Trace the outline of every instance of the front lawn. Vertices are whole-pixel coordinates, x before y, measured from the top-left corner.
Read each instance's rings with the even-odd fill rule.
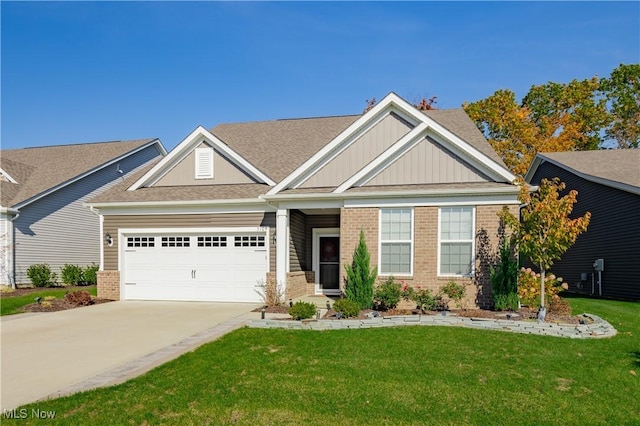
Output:
[[[64,424],[341,424],[353,425],[368,424],[478,424],[532,425],[557,424],[640,424],[640,303],[571,298],[574,313],[589,312],[603,317],[618,329],[619,334],[612,339],[578,340],[446,327],[409,327],[321,332],[253,329],[240,329],[158,368],[143,376],[120,385],[26,406],[26,410],[56,411],[56,420]]]
[[[35,303],[35,297],[41,297],[43,301],[48,296],[59,298],[64,298],[65,294],[71,291],[83,290],[89,292],[92,296],[96,296],[96,285],[91,286],[85,286],[80,288],[76,287],[71,288],[67,287],[61,288],[45,288],[39,289],[24,295],[14,296],[10,293],[3,295],[0,301],[0,315],[9,315],[19,313],[21,313],[24,306]]]

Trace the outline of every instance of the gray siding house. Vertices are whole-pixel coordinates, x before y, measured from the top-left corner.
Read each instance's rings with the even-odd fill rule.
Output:
[[[100,262],[102,245],[101,221],[98,215],[83,206],[84,202],[110,188],[131,174],[164,156],[166,151],[158,139],[136,140],[26,148],[0,151],[0,284],[9,285],[30,283],[25,271],[31,264],[48,263],[59,276],[60,269],[67,263],[85,266]]]
[[[592,216],[588,229],[551,269],[557,276],[561,276],[569,285],[571,291],[621,299],[640,300],[640,222],[637,217],[640,210],[640,150],[636,149],[571,152],[541,153],[536,156],[525,178],[530,183],[536,185],[544,178],[550,179],[556,177],[566,183],[568,189],[578,190],[578,196],[574,211],[577,216],[589,211]],[[598,272],[594,266],[597,259],[603,259],[603,270]]]

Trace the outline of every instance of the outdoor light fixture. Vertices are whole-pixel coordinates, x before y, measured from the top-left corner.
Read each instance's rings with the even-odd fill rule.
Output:
[[[109,233],[106,233],[104,237],[104,239],[105,243],[109,246],[112,246],[113,242],[113,239]]]
[[[40,297],[36,297],[34,300],[39,304],[41,303],[42,298]]]

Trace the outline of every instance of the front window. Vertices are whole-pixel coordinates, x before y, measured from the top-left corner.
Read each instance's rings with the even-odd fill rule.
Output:
[[[413,235],[413,209],[380,209],[380,250],[379,269],[381,275],[412,275]]]
[[[474,222],[475,211],[473,207],[449,207],[440,209],[439,232],[440,239],[439,256],[439,275],[451,275],[462,276],[473,274],[474,246]]]

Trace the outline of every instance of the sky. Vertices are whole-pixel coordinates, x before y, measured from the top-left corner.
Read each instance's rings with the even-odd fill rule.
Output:
[[[370,98],[381,99],[392,91],[411,102],[436,96],[438,108],[453,108],[488,97],[498,89],[511,89],[520,100],[532,85],[607,76],[621,63],[640,63],[640,2],[191,2],[1,2],[0,145],[2,149],[158,137],[169,151],[200,124],[208,129],[220,123],[353,114],[361,113]]]

